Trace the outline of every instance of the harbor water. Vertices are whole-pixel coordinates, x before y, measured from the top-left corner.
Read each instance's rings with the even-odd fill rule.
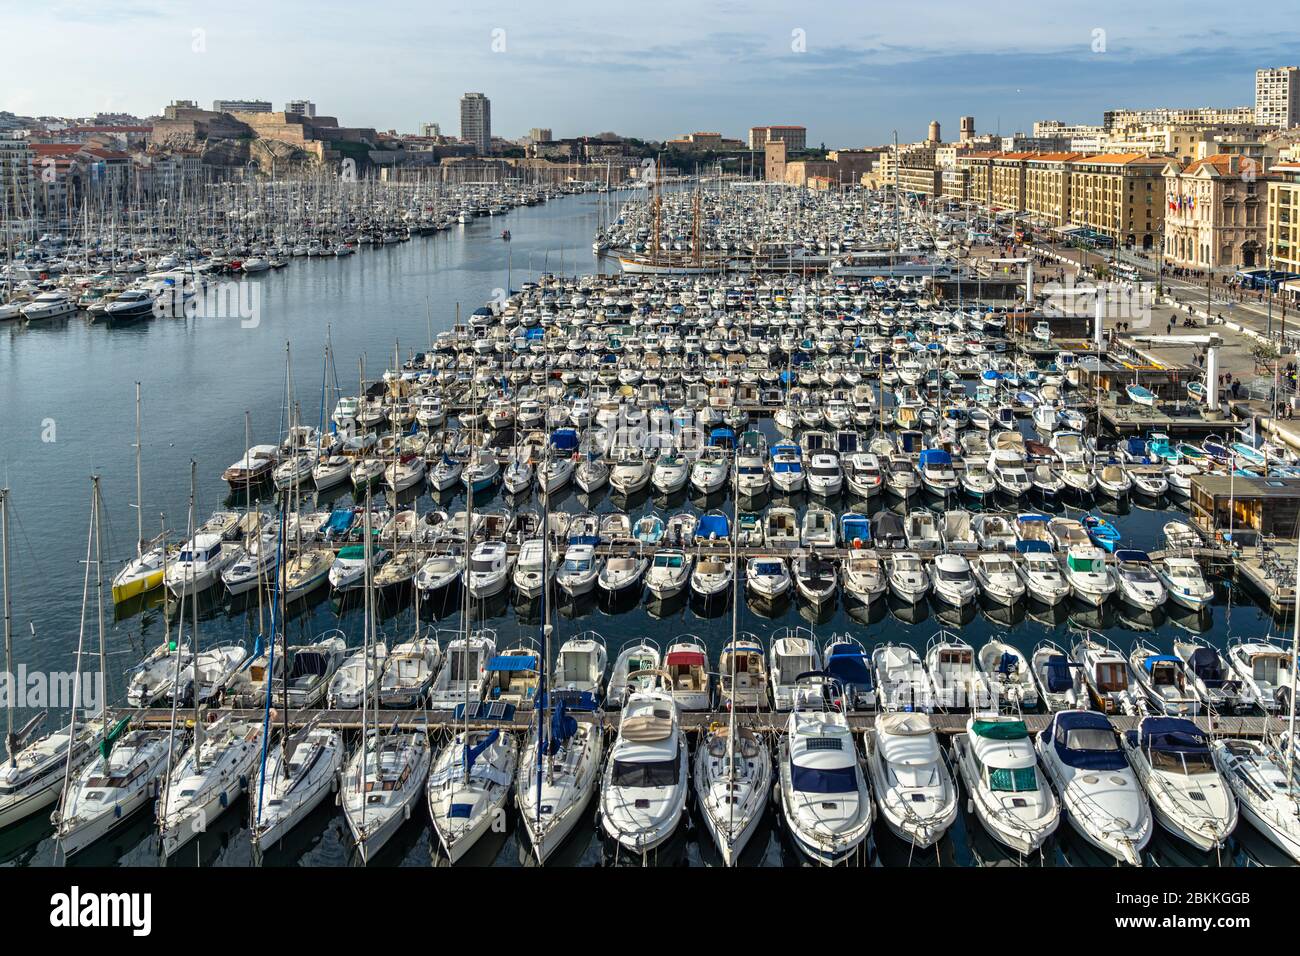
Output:
[[[495,295],[543,272],[585,273],[601,268],[590,252],[593,232],[608,215],[602,196],[578,194],[340,259],[295,259],[288,269],[248,279],[260,284],[259,320],[162,318],[120,328],[88,324],[82,316],[0,330],[0,482],[12,489],[11,566],[16,658],[30,670],[71,671],[79,636],[92,472],[102,477],[106,579],[135,546],[134,382],[143,385],[143,520],[146,537],[158,533],[161,514],[174,539],[185,530],[191,457],[197,464],[199,520],[228,502],[222,470],[244,452],[246,411],[253,442],[277,442],[286,421],[286,345],[301,422],[317,424],[322,415],[322,382],[327,339],[345,392],[353,392],[362,358],[370,380],[445,329]],[[1223,647],[1231,636],[1262,636],[1279,628],[1252,595],[1218,579],[1214,605],[1200,616],[1169,604],[1153,616],[1138,618],[1112,601],[1100,612],[1069,601],[1049,614],[974,604],[962,614],[931,602],[910,610],[875,601],[869,611],[837,601],[816,615],[796,599],[761,608],[741,595],[737,627],[767,640],[782,627],[811,626],[819,638],[849,633],[870,648],[883,641],[908,642],[920,651],[939,628],[958,630],[976,648],[998,635],[1027,653],[1046,638],[1068,648],[1073,630],[1098,629],[1123,649],[1143,637],[1164,651],[1189,631]],[[702,608],[685,595],[664,606],[640,596],[628,606],[610,606],[594,596],[555,608],[555,643],[583,630],[598,631],[614,656],[625,641],[649,635],[663,648],[681,633],[703,639],[714,667],[732,628],[730,603]],[[872,859],[887,865],[1111,865],[1065,825],[1030,861],[1019,861],[998,846],[965,810],[936,850],[912,852],[877,824]],[[109,701],[121,700],[125,673],[164,635],[164,610],[159,600],[106,615]],[[356,860],[339,808],[328,801],[263,862],[288,865],[345,865]],[[1143,855],[1153,865],[1284,865],[1286,858],[1243,820],[1224,853],[1203,855],[1160,831]],[[733,510],[729,497],[699,498],[682,491],[666,501],[646,492],[626,501],[604,489],[589,497],[570,486],[549,505],[571,512],[625,510],[633,518],[647,512]],[[241,805],[170,861],[170,865],[246,865],[252,862],[246,811]],[[160,861],[152,816],[145,815],[75,858],[74,865],[155,865]],[[362,611],[338,605],[324,589],[287,622],[290,645],[340,627],[354,646],[362,640]],[[1163,525],[1185,514],[1171,502],[1135,502],[1108,516],[1128,547],[1159,550]],[[44,816],[0,833],[0,861],[11,866],[54,863],[51,826]],[[263,613],[256,604],[232,606],[227,602],[203,608],[200,641],[256,640]],[[514,604],[507,593],[474,613],[504,647],[538,632],[539,607]],[[438,860],[422,800],[414,817],[372,863],[425,866]],[[656,855],[660,865],[698,865],[718,862],[707,834],[699,824],[685,828]],[[741,862],[781,867],[802,861],[768,809],[768,820]],[[521,866],[529,860],[509,820],[506,831],[481,840],[465,863]],[[594,815],[551,861],[562,865],[612,862],[596,834]],[[390,646],[414,631],[414,609],[408,604],[381,609],[380,626]],[[426,493],[415,506],[452,512],[465,506],[460,493],[433,501]],[[440,628],[458,628],[458,606],[432,610]],[[97,650],[93,595],[84,646]],[[802,493],[784,502],[802,510],[808,498]],[[871,511],[890,506],[884,495],[872,499]],[[499,495],[474,505],[506,506]],[[828,505],[838,513],[851,509],[843,500]],[[348,504],[346,491],[329,501]]]

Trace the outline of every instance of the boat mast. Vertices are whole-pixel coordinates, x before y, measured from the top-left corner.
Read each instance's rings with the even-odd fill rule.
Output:
[[[2,558],[3,600],[3,624],[6,673],[13,674],[12,653],[11,608],[9,578],[9,517],[8,510],[9,488],[0,488],[0,558]],[[15,767],[17,744],[13,731],[14,695],[8,694],[6,704],[6,749],[10,767]]]
[[[136,502],[134,506],[137,514],[137,556],[142,556],[144,549],[142,499],[141,450],[141,384],[138,380],[135,384],[136,399],[135,420],[136,439],[135,444],[136,491]]]
[[[1288,725],[1288,791],[1294,803],[1296,801],[1295,780],[1295,764],[1297,704],[1296,700],[1297,686],[1297,663],[1300,658],[1300,602],[1294,609],[1291,661],[1290,711]],[[1300,545],[1297,547],[1297,588],[1300,589]]]
[[[66,797],[70,784],[70,777],[76,740],[76,718],[80,703],[82,682],[80,678],[85,636],[85,611],[89,593],[89,580],[97,496],[92,496],[92,520],[87,539],[86,557],[84,562],[83,591],[76,657],[75,673],[79,676],[73,685],[73,698],[70,719],[65,764],[64,780],[60,800],[60,832],[62,828],[62,801]],[[97,484],[98,476],[92,476],[93,487]]]

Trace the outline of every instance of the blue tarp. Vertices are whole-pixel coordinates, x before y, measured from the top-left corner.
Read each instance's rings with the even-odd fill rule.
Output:
[[[496,742],[500,735],[500,730],[494,729],[487,734],[482,741],[471,747],[467,747],[463,749],[464,766],[466,770],[471,769],[479,756]]]
[[[1050,545],[1046,542],[1038,540],[1019,540],[1016,544],[1017,551],[1022,554],[1039,553],[1051,553],[1052,549]]]
[[[1053,745],[1060,760],[1068,766],[1086,770],[1119,770],[1127,767],[1127,760],[1118,746],[1110,750],[1076,749],[1066,746],[1068,732],[1075,730],[1091,730],[1102,731],[1113,737],[1113,730],[1108,719],[1099,713],[1082,711],[1064,711],[1054,717]]]
[[[505,672],[512,672],[532,670],[537,670],[537,658],[532,655],[498,655],[489,659],[487,666],[488,671]]]
[[[1051,655],[1047,661],[1047,688],[1050,693],[1063,693],[1070,690],[1074,685],[1074,681],[1070,671],[1071,664],[1064,655]]]
[[[920,452],[919,463],[922,467],[930,465],[936,465],[941,466],[950,465],[952,460],[950,454],[946,451],[939,449],[927,449]]]
[[[729,521],[725,515],[707,514],[699,518],[695,537],[706,539],[716,535],[719,539],[729,537]]]
[[[1142,745],[1154,750],[1171,753],[1206,754],[1208,750],[1205,736],[1193,722],[1184,718],[1170,717],[1150,717],[1143,720],[1140,727]]]
[[[1168,663],[1177,666],[1181,664],[1180,658],[1168,655],[1151,655],[1143,660],[1143,667],[1149,674],[1157,663]]]
[[[825,667],[826,673],[847,687],[869,688],[873,687],[868,656],[858,650],[852,644],[839,644],[831,646]]]
[[[333,511],[321,530],[327,535],[337,535],[346,532],[351,526],[355,519],[355,513],[350,509],[338,509]]]
[[[578,447],[579,441],[579,436],[576,429],[568,428],[561,428],[552,433],[550,441],[552,446],[558,451],[565,452],[572,451]]]
[[[841,536],[842,541],[850,543],[855,539],[859,539],[865,542],[870,540],[870,524],[868,518],[859,514],[851,513],[842,516],[840,524]]]
[[[558,700],[555,709],[552,713],[550,728],[550,736],[547,742],[546,753],[552,756],[558,753],[566,742],[576,734],[577,728],[577,721],[572,717],[568,715],[564,700]]]

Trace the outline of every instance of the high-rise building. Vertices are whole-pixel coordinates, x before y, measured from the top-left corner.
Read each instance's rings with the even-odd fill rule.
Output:
[[[1256,70],[1255,121],[1260,124],[1285,128],[1300,126],[1300,67],[1291,66]]]
[[[533,143],[550,143],[553,139],[551,128],[531,128],[529,132],[529,140]]]
[[[294,100],[286,103],[284,108],[284,112],[289,115],[298,115],[308,118],[316,118],[316,107],[313,101],[305,100]]]
[[[213,112],[272,112],[272,105],[269,101],[247,100],[216,100],[213,104]]]
[[[0,134],[0,212],[6,220],[21,219],[30,214],[32,177],[32,164],[31,151],[25,138],[9,134]]]
[[[460,137],[465,142],[473,144],[479,154],[486,154],[490,151],[491,141],[490,100],[483,94],[475,92],[467,92],[460,101]]]

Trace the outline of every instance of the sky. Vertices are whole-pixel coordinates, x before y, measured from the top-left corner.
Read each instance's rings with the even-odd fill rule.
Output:
[[[191,99],[208,108],[214,99],[267,99],[278,109],[289,99],[307,98],[342,124],[417,133],[422,122],[438,122],[446,135],[459,134],[459,96],[470,90],[491,98],[493,134],[515,139],[534,127],[550,127],[557,138],[609,131],[655,140],[705,129],[743,140],[751,125],[806,125],[809,143],[844,147],[923,138],[930,119],[940,120],[945,138],[956,138],[958,116],[974,115],[978,132],[1028,132],[1037,118],[1096,124],[1106,108],[1252,105],[1255,68],[1300,63],[1300,17],[1270,16],[1268,7],[1240,17],[1223,1],[1145,2],[1098,0],[1082,5],[931,0],[794,3],[681,0],[477,2],[389,0],[224,0],[220,3],[156,0],[0,0],[0,109],[27,115],[88,115],[106,110],[154,116],[172,99]]]

